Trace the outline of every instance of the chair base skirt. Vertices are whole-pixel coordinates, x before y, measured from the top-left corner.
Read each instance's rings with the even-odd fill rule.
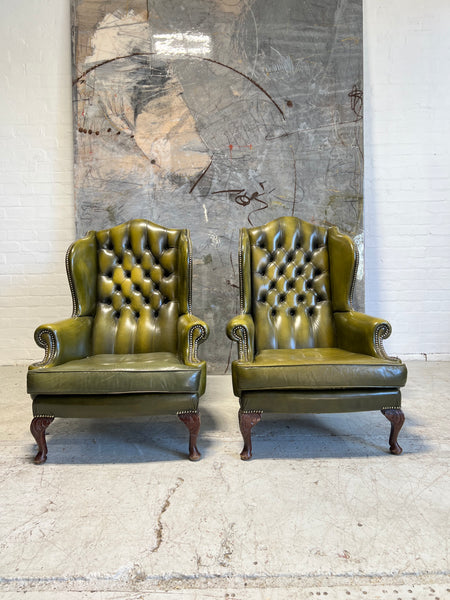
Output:
[[[240,409],[245,412],[286,413],[294,414],[309,413],[332,413],[370,411],[397,408],[401,407],[401,391],[396,388],[386,388],[382,389],[372,388],[353,389],[295,390],[261,390],[241,391],[240,400]]]
[[[33,416],[51,415],[55,417],[72,418],[118,418],[140,416],[154,416],[180,413],[184,411],[198,411],[199,394],[177,393],[147,393],[137,394],[132,394],[90,395],[39,395],[33,398]]]

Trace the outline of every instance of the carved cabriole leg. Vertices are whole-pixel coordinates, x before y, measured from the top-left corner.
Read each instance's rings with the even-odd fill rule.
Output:
[[[30,426],[30,430],[35,439],[38,446],[38,452],[34,459],[34,464],[41,464],[45,462],[47,458],[47,446],[45,437],[45,433],[47,428],[53,421],[55,417],[45,416],[40,416],[33,418]]]
[[[243,437],[244,442],[244,446],[240,456],[242,460],[249,460],[252,456],[251,430],[261,419],[261,412],[244,412],[240,410],[238,414],[239,416],[239,424],[241,433]]]
[[[196,461],[200,459],[201,455],[196,445],[201,422],[200,420],[200,416],[198,412],[188,412],[184,413],[178,413],[177,415],[180,420],[185,424],[188,429],[190,434],[189,441],[189,459],[192,461]]]
[[[391,428],[389,440],[390,448],[390,452],[395,455],[398,455],[402,453],[402,449],[397,442],[397,438],[400,431],[404,423],[405,419],[404,412],[399,408],[394,409],[382,409],[381,411],[384,415],[391,423]]]

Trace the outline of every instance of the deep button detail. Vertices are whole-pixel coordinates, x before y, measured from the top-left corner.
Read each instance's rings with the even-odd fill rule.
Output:
[[[276,316],[277,312],[276,309],[272,309],[270,314],[272,315],[270,316],[274,316],[272,317]]]
[[[287,283],[287,288],[289,289],[293,289],[295,285],[295,282],[293,280],[289,280]]]
[[[300,267],[297,267],[295,271],[295,275],[300,276],[302,275],[304,270],[303,267],[299,266]]]
[[[159,314],[159,311],[157,310],[155,310],[153,314],[154,317],[157,318]]]
[[[160,287],[158,282],[154,282],[154,286],[153,284],[154,289],[158,291]]]
[[[293,258],[293,254],[291,250],[286,256],[288,262],[291,262]]]
[[[310,262],[312,257],[311,253],[309,252],[305,254],[305,258],[304,256],[306,262]]]
[[[269,289],[274,289],[276,284],[277,283],[273,280],[271,281],[270,281],[269,285]]]
[[[131,304],[131,300],[130,298],[126,298],[126,299],[125,301],[127,305],[130,305]]]
[[[115,290],[116,292],[121,290],[121,288],[120,284],[115,284],[114,288],[114,292]]]
[[[137,311],[135,311],[134,315],[136,319],[138,319],[140,315],[141,314]]]
[[[313,283],[312,280],[307,280],[306,283],[306,287],[307,289],[311,289],[313,287]]]
[[[125,270],[124,273],[127,278],[129,278],[131,276],[131,272],[129,270]]]
[[[314,312],[314,307],[309,307],[307,311],[310,317],[311,316],[313,315],[315,311]]]
[[[260,301],[262,302],[266,302],[267,298],[267,292],[263,292],[260,297]]]
[[[162,302],[164,304],[168,304],[169,302],[169,298],[165,297]]]
[[[112,278],[113,274],[113,272],[114,271],[110,270],[106,273],[106,277],[111,278]]]
[[[261,276],[265,276],[266,272],[267,272],[267,268],[266,267],[262,267],[259,272],[259,273]]]
[[[298,294],[296,298],[297,302],[304,302],[305,298],[305,295],[303,294]]]
[[[116,320],[117,319],[120,317],[120,313],[119,311],[115,311],[113,314],[113,316]]]
[[[289,308],[289,314],[290,316],[294,316],[296,314],[296,310],[295,308],[291,308],[290,310]]]
[[[322,274],[322,270],[320,269],[316,269],[314,273],[314,277],[317,277],[321,275]]]
[[[141,289],[139,284],[135,284],[134,286],[134,290],[137,292],[140,292]]]
[[[286,299],[286,294],[283,293],[279,295],[279,300],[280,302],[284,302]]]
[[[283,265],[282,264],[279,268],[279,274],[282,275],[285,273],[285,266]]]

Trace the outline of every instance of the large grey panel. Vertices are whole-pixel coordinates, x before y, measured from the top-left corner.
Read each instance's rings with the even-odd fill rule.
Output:
[[[189,227],[194,245],[194,312],[209,322],[213,333],[202,350],[210,365],[210,372],[225,372],[232,349],[223,332],[227,319],[238,311],[237,249],[240,226],[260,225],[281,215],[294,215],[319,224],[336,224],[362,245],[362,0],[83,0],[72,0],[73,31],[76,233],[113,225],[138,216],[171,227]],[[357,288],[357,305],[362,306],[362,273]]]

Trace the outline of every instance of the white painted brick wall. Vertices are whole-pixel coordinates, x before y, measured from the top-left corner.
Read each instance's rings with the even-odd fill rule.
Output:
[[[450,201],[450,83],[448,75],[450,60],[450,2],[446,0],[365,0],[365,139],[366,307],[368,313],[389,319],[395,331],[386,345],[389,352],[407,356],[450,357]],[[70,31],[69,0],[16,0],[0,5],[0,325],[0,364],[26,363],[42,358],[42,351],[33,343],[33,331],[38,324],[67,317],[71,312],[71,301],[64,268],[64,252],[75,236],[73,202]]]
[[[71,314],[71,300],[65,273],[64,258],[65,250],[75,235],[73,206],[71,84],[70,33],[70,6],[68,0],[15,0],[10,3],[1,2],[0,13],[0,264],[0,364],[26,363],[43,357],[43,352],[33,341],[34,328],[40,323],[67,317]]]
[[[446,0],[364,0],[365,84],[365,220],[366,244],[366,312],[390,320],[394,332],[385,345],[391,353],[407,357],[426,355],[430,358],[450,358],[450,78],[450,2]]]

